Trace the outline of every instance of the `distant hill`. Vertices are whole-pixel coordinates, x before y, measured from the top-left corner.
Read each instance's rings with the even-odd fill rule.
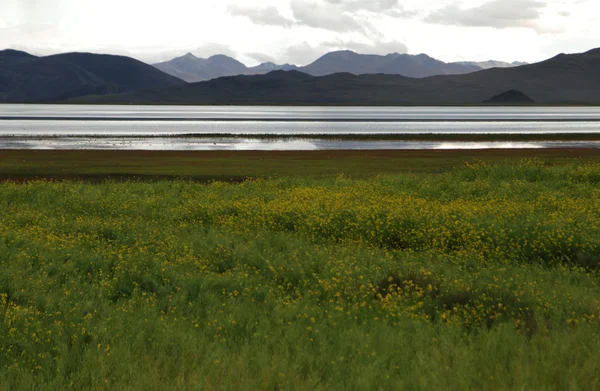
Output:
[[[393,53],[384,56],[360,54],[346,50],[327,53],[309,65],[299,67],[291,64],[278,65],[271,62],[264,63],[254,67],[247,67],[235,59],[225,56],[214,56],[207,59],[198,58],[190,53],[172,60],[153,65],[164,72],[189,82],[199,82],[225,76],[264,74],[275,70],[297,70],[313,76],[321,76],[345,72],[357,75],[364,74],[388,74],[419,78],[437,75],[446,75],[465,74],[493,67],[510,67],[524,64],[518,63],[509,63],[498,61],[491,61],[479,63],[473,62],[466,62],[446,63],[435,59],[424,54],[414,55]]]
[[[191,83],[213,79],[226,76],[264,74],[276,70],[298,70],[297,66],[288,64],[280,65],[269,62],[263,63],[254,67],[248,67],[242,63],[230,57],[223,55],[218,55],[212,56],[206,59],[197,57],[190,53],[165,62],[154,64],[153,66],[166,73]]]
[[[499,104],[506,103],[534,103],[536,102],[521,92],[516,90],[510,90],[497,95],[496,95],[489,99],[484,101],[484,103],[501,103]]]
[[[160,71],[151,66],[139,61],[128,57],[85,53],[71,53],[42,57],[37,57],[24,52],[6,50],[0,52],[0,101],[23,102],[59,101],[80,96],[128,92],[146,88],[160,88],[185,84],[183,81]]]
[[[166,73],[179,78],[188,82],[194,82],[203,81],[225,76],[239,75],[247,73],[247,67],[240,62],[230,57],[222,55],[215,55],[207,59],[199,58],[190,53],[166,62],[158,63],[153,66]]]
[[[20,60],[28,58],[34,58],[36,57],[28,53],[21,51],[9,49],[4,50],[0,51],[0,64],[11,62],[13,61]]]
[[[257,66],[248,68],[247,74],[262,74],[278,70],[288,71],[293,70],[300,70],[296,65],[288,64],[279,65],[271,62],[267,62],[261,64]]]
[[[511,68],[497,68],[461,75],[446,75],[418,79],[395,75],[365,75],[357,76],[350,73],[342,73],[318,77],[295,71],[276,71],[263,75],[225,77],[175,88],[157,89],[103,97],[91,97],[80,101],[112,103],[165,103],[228,104],[327,104],[404,105],[469,104],[477,104],[510,90],[516,90],[539,103],[565,103],[576,104],[593,103],[600,104],[600,48],[582,54],[560,55],[540,63]]]
[[[385,56],[359,54],[352,51],[339,51],[326,54],[311,64],[298,69],[301,71],[314,76],[323,76],[336,73],[345,72],[357,75],[366,74],[380,74],[399,75],[416,78],[421,78],[436,75],[463,74],[482,70],[477,66],[443,62],[430,57],[424,54],[414,55],[393,53]]]

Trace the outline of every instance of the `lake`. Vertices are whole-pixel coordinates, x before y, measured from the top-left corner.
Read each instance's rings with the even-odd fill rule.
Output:
[[[253,106],[108,106],[86,105],[23,105],[7,104],[0,106],[0,149],[100,149],[166,149],[170,150],[251,149],[261,150],[348,149],[522,148],[537,148],[560,147],[567,148],[598,147],[595,141],[503,143],[453,143],[390,141],[320,140],[317,135],[450,134],[600,134],[600,107],[275,107]],[[269,140],[253,138],[260,135],[285,136],[301,136],[300,140]],[[249,136],[245,138],[227,139],[227,136]]]

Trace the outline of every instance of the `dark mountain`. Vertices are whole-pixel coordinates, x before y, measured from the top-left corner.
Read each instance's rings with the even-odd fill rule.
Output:
[[[166,73],[179,78],[188,82],[195,82],[208,80],[220,77],[244,74],[248,74],[248,68],[240,62],[230,57],[222,55],[216,55],[206,59],[195,57],[193,54],[189,53],[185,55],[166,62],[155,64],[153,66]]]
[[[300,69],[296,65],[288,64],[279,65],[271,62],[266,62],[254,67],[249,67],[247,74],[263,74],[274,71],[281,70],[285,71],[296,70]]]
[[[510,90],[503,93],[496,95],[489,99],[483,102],[486,103],[501,103],[499,104],[506,103],[534,103],[534,101],[526,95],[519,91],[515,90]]]
[[[229,77],[167,89],[138,91],[133,93],[86,99],[81,101],[90,101],[122,103],[155,103],[238,104],[348,104],[423,105],[446,104],[479,104],[489,98],[510,90],[517,90],[539,103],[600,103],[600,48],[583,54],[561,55],[540,63],[511,68],[496,68],[463,75],[437,76],[419,79],[395,75],[364,75],[358,76],[348,73],[314,77],[295,71],[276,71],[265,75]]]
[[[0,55],[0,101],[27,102],[50,101],[57,101],[80,96],[127,92],[145,88],[159,88],[185,84],[182,80],[175,78],[160,71],[149,65],[128,57],[85,53],[71,53],[42,57],[36,57],[23,52],[13,51],[2,51]]]
[[[35,56],[25,52],[11,49],[8,49],[0,51],[0,64],[11,61],[20,60],[28,58],[35,58]]]
[[[145,88],[151,88],[167,86],[181,83],[181,81],[155,69],[147,64],[129,57],[110,55],[83,53],[67,53],[45,58],[56,58],[69,63],[74,64],[92,73],[108,83],[119,86],[119,88],[130,91]]]
[[[446,63],[430,57],[424,54],[414,55],[393,53],[385,56],[359,54],[352,51],[339,51],[326,54],[311,64],[298,69],[313,76],[322,76],[342,72],[352,73],[357,75],[366,74],[380,74],[401,75],[416,78],[428,77],[435,75],[464,74],[482,70],[479,66],[454,63]]]

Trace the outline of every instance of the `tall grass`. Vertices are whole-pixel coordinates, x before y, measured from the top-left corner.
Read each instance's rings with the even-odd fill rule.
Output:
[[[475,164],[441,175],[391,175],[361,180],[340,176],[327,179],[278,179],[204,185],[189,182],[119,183],[36,182],[0,184],[0,389],[399,389],[598,389],[600,385],[600,187],[600,164],[546,166],[543,161],[530,160],[502,165]]]

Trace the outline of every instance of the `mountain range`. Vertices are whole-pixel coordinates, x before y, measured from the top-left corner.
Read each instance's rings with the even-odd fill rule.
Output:
[[[87,53],[70,53],[41,57],[14,50],[0,51],[0,102],[59,102],[213,104],[333,104],[392,105],[479,104],[483,102],[502,103],[543,103],[600,104],[600,48],[579,54],[562,54],[540,63],[502,68],[501,64],[459,65],[465,67],[495,66],[494,68],[459,74],[457,63],[443,63],[425,55],[410,55],[392,54],[385,56],[360,55],[349,51],[329,53],[306,67],[283,66],[267,63],[251,69],[226,56],[214,56],[206,60],[205,70],[221,69],[224,74],[246,72],[258,74],[217,77],[207,81],[188,84],[182,79],[187,77],[182,70],[176,78],[152,66],[128,57]],[[401,67],[414,77],[385,73]],[[179,59],[183,63],[196,63],[198,59],[190,54]],[[422,77],[434,71],[443,75]],[[341,64],[346,72],[337,72],[336,67]]]
[[[390,74],[418,78],[440,75],[451,75],[464,74],[496,67],[507,68],[526,64],[517,62],[511,63],[499,61],[473,62],[461,62],[447,63],[433,58],[425,54],[414,55],[394,53],[383,56],[359,54],[348,50],[327,53],[309,65],[299,67],[291,64],[278,65],[270,62],[253,67],[248,67],[233,58],[222,55],[213,56],[206,59],[197,57],[190,53],[166,62],[154,64],[157,69],[191,83],[227,76],[264,74],[276,70],[296,70],[314,76],[323,76],[331,74],[347,72],[357,75],[364,74]]]
[[[561,54],[543,62],[509,68],[496,68],[460,75],[442,75],[425,78],[411,78],[399,75],[338,73],[324,76],[313,76],[297,71],[274,71],[264,75],[245,75],[225,77],[178,87],[137,91],[130,93],[80,99],[79,102],[120,103],[218,104],[326,104],[371,105],[432,105],[477,104],[487,101],[512,104],[511,99],[516,99],[514,103],[535,102],[543,104],[600,104],[600,48],[579,54]]]
[[[41,57],[34,56],[24,52],[13,50],[2,50],[0,54],[0,101],[23,102],[38,102],[57,101],[80,96],[128,92],[146,88],[158,88],[186,84],[184,81],[164,73],[149,65],[129,57],[86,53],[70,53]]]

